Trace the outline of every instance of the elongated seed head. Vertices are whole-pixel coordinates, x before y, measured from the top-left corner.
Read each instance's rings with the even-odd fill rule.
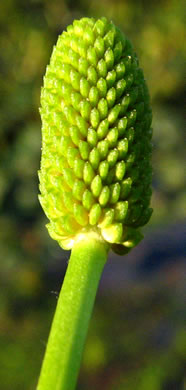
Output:
[[[41,168],[39,172],[40,186],[40,202],[50,222],[47,226],[50,234],[64,249],[71,249],[78,234],[87,231],[97,231],[104,240],[118,253],[126,253],[140,241],[142,237],[139,228],[148,222],[153,210],[149,207],[151,195],[151,125],[152,115],[146,83],[136,55],[129,41],[113,23],[104,18],[96,20],[92,18],[85,18],[75,21],[59,37],[51,57],[50,63],[47,67],[41,94],[42,146]]]

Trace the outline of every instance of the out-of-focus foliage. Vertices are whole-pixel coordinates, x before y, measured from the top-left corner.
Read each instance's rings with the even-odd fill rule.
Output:
[[[154,212],[150,225],[153,229],[159,226],[182,222],[186,215],[185,170],[185,152],[183,122],[183,106],[184,86],[183,79],[184,47],[184,12],[183,1],[171,0],[167,1],[87,0],[8,0],[0,2],[0,153],[0,257],[1,261],[0,276],[1,289],[0,294],[1,317],[0,322],[0,387],[4,390],[31,390],[35,388],[46,341],[56,301],[55,296],[51,291],[59,291],[68,256],[49,238],[45,228],[46,219],[38,203],[38,183],[37,172],[39,168],[41,137],[40,129],[41,125],[38,111],[42,78],[52,50],[58,36],[72,20],[86,15],[96,17],[105,16],[112,19],[130,38],[137,52],[146,77],[152,98],[154,138],[153,164],[154,170],[153,182],[154,190],[152,202]],[[170,288],[160,294],[157,303],[153,303],[153,294],[157,295],[157,286],[148,292],[142,283],[132,296],[124,290],[116,296],[110,288],[109,297],[99,298],[91,327],[80,378],[80,389],[131,390],[168,390],[169,379],[175,390],[179,390],[179,379],[182,375],[183,359],[183,337],[182,324],[177,315],[176,282],[174,288]],[[170,333],[170,337],[160,350],[155,335],[161,334],[162,325]],[[148,309],[152,299],[152,310]],[[125,304],[132,299],[133,304]]]
[[[175,302],[172,298],[172,294],[171,290],[173,286],[166,286],[168,290],[165,297],[164,289],[160,284],[157,286],[142,288],[136,285],[134,291],[125,291],[125,294],[113,294],[109,300],[104,297],[100,300],[99,306],[95,310],[95,315],[90,327],[89,336],[84,355],[82,375],[81,378],[82,383],[79,389],[84,390],[104,389],[109,390],[156,390],[169,389],[170,382],[172,385],[171,389],[180,390],[184,371],[184,358],[186,343],[186,337],[179,314],[176,319],[174,309],[182,311],[181,305],[176,307]],[[89,373],[90,377],[84,378],[84,371]],[[110,307],[112,307],[112,321],[110,318]],[[175,327],[181,328],[175,333]],[[119,298],[120,305],[115,305]]]

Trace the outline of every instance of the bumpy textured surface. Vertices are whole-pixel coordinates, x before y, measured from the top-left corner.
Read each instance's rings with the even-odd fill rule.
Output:
[[[47,226],[50,234],[63,248],[68,249],[72,248],[75,236],[85,230],[98,230],[104,239],[109,242],[113,250],[120,254],[126,253],[140,241],[142,236],[138,228],[147,223],[153,210],[149,207],[151,195],[151,123],[152,117],[148,92],[142,71],[139,67],[138,60],[129,41],[113,23],[104,18],[96,20],[92,18],[84,18],[80,20],[75,20],[59,38],[51,56],[50,64],[47,68],[41,95],[42,139],[42,148],[41,169],[39,173],[40,183],[40,202],[50,222]]]

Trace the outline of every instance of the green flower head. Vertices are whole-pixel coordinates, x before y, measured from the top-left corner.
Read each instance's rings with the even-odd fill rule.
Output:
[[[88,231],[96,231],[112,248],[116,253],[126,253],[140,241],[143,236],[138,229],[150,219],[152,210],[149,206],[151,195],[151,178],[152,174],[151,163],[151,124],[152,116],[148,91],[145,81],[144,76],[130,42],[113,23],[104,18],[96,20],[92,18],[83,18],[74,22],[59,37],[56,45],[53,50],[52,56],[44,78],[44,84],[41,94],[42,146],[41,168],[39,173],[40,185],[40,202],[50,222],[47,226],[50,234],[64,249],[71,249],[76,238],[80,233]]]

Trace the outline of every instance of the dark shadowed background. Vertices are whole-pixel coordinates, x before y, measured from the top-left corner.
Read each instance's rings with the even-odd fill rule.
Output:
[[[1,0],[0,7],[0,202],[0,390],[35,390],[37,380],[57,297],[66,269],[69,252],[62,251],[56,242],[49,237],[45,227],[47,221],[38,201],[38,181],[37,172],[39,168],[41,139],[41,124],[38,111],[42,79],[54,45],[58,36],[73,19],[87,16],[111,18],[131,39],[138,55],[146,77],[152,99],[154,136],[153,141],[153,191],[152,204],[154,211],[151,221],[145,229],[145,240],[127,256],[119,257],[111,253],[102,278],[90,327],[79,379],[78,390],[184,390],[184,357],[186,353],[186,335],[184,331],[184,278],[186,251],[186,208],[185,173],[186,169],[183,118],[184,24],[183,19],[184,9],[182,0],[139,1],[115,0]]]

